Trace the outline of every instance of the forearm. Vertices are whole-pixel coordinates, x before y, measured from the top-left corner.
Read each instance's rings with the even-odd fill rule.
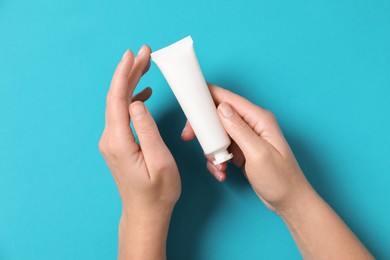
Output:
[[[122,215],[119,226],[119,245],[118,260],[150,260],[166,260],[166,244],[167,236],[171,214],[167,212],[166,214],[156,215],[150,215],[143,217]]]
[[[341,219],[332,209],[312,188],[308,183],[298,197],[294,206],[280,214],[282,218],[287,225],[304,259],[374,259],[368,251],[353,233]]]

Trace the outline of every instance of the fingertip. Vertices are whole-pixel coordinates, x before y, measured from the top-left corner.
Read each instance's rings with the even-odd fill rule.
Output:
[[[234,112],[234,111],[231,105],[228,102],[225,102],[221,103],[218,107],[218,111],[223,117],[227,118],[231,118],[233,116]]]
[[[151,48],[150,50],[150,47],[148,45],[144,44],[145,45],[142,45],[137,54],[137,56],[141,56],[149,54],[150,57]]]
[[[221,172],[221,179],[218,181],[223,182],[225,181],[227,177],[226,172]]]
[[[147,112],[147,110],[143,102],[139,101],[135,101],[130,104],[129,108],[131,116],[134,119],[139,120],[143,118]]]
[[[116,76],[119,76],[125,78],[129,75],[134,64],[134,55],[132,51],[128,50],[126,50],[122,57],[121,61],[118,63],[115,75],[114,74],[114,78],[119,78]]]
[[[191,141],[194,137],[195,136],[190,133],[186,132],[181,134],[181,139],[184,141]]]
[[[152,51],[151,47],[149,45],[145,44],[144,45],[144,46],[147,50],[150,54]]]
[[[153,91],[151,87],[147,86],[143,91],[145,91],[146,94],[148,98],[146,99],[150,98],[153,93]]]
[[[139,101],[146,102],[152,95],[152,89],[150,87],[146,87],[146,88],[142,90],[142,91],[138,93],[134,96],[133,96],[131,100],[133,101],[131,102]]]
[[[207,161],[207,165],[206,166],[209,172],[213,175],[216,180],[220,182],[224,182],[226,179],[226,173],[224,171],[220,171],[216,166],[209,161]]]
[[[133,55],[132,50],[131,52],[128,48],[124,53],[122,57],[121,61],[123,61],[129,57]]]
[[[192,140],[195,136],[195,134],[193,130],[188,121],[187,121],[182,131],[181,136],[182,140],[187,141],[188,141]]]
[[[121,59],[122,60],[124,60],[127,56],[129,54],[129,50],[127,49],[124,53]]]
[[[212,161],[210,161],[218,171],[219,172],[218,174],[219,178],[218,181],[223,182],[226,180],[226,174],[227,164],[226,162],[215,165],[214,165]]]
[[[223,162],[223,163],[217,165],[217,167],[219,170],[224,172],[225,170],[226,172],[227,166],[227,162]]]
[[[259,141],[261,138],[252,128],[235,110],[232,105],[226,102],[222,102],[218,107],[218,113],[222,123],[227,133],[242,151],[245,154],[249,154],[256,150],[259,144]]]

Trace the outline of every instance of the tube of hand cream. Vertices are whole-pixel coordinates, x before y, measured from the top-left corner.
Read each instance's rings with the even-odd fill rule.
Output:
[[[154,52],[151,55],[152,60],[156,63],[166,79],[185,114],[193,129],[205,154],[214,156],[213,164],[217,165],[230,159],[234,156],[228,153],[227,149],[231,142],[227,134],[224,129],[217,113],[216,108],[204,78],[193,47],[193,39],[189,36],[169,46]]]

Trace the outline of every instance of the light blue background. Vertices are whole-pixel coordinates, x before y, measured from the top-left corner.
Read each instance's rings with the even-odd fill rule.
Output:
[[[117,225],[120,214],[120,202],[115,185],[97,147],[104,124],[105,97],[114,68],[127,48],[136,51],[145,42],[155,50],[191,34],[195,42],[196,51],[207,80],[233,90],[275,113],[298,160],[311,183],[345,220],[378,259],[390,259],[390,151],[390,0],[252,1],[160,1],[0,0],[0,259],[115,259],[117,252]],[[205,160],[197,142],[185,143],[180,140],[180,132],[185,119],[162,75],[154,64],[141,83],[142,87],[149,85],[155,90],[153,96],[147,103],[160,127],[162,133],[177,161],[182,174],[183,192],[174,214],[169,234],[168,255],[169,259],[299,259],[300,255],[286,227],[280,219],[261,204],[239,171],[231,168],[226,184],[217,183],[205,170]]]

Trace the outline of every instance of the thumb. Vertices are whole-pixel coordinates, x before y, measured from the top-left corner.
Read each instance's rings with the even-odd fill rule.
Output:
[[[161,162],[167,155],[171,155],[169,151],[162,139],[159,132],[156,124],[151,115],[146,107],[142,101],[136,101],[131,103],[129,107],[130,113],[134,128],[138,138],[141,147],[142,153],[148,166],[153,166],[154,162],[155,163]]]
[[[229,103],[225,102],[218,105],[218,112],[220,116],[221,121],[225,129],[231,138],[232,138],[242,151],[246,157],[251,155],[264,145],[265,145],[264,140],[256,134],[252,128],[241,118]]]

